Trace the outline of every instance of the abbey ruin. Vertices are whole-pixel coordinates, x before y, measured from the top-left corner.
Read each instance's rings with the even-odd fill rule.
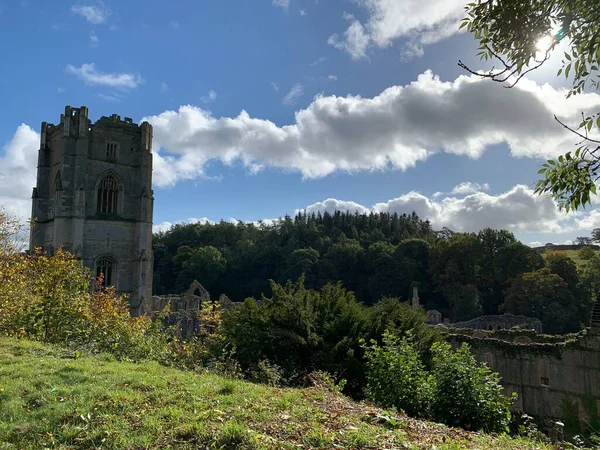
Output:
[[[32,195],[32,225],[30,239],[30,251],[39,248],[50,254],[60,247],[74,254],[97,276],[102,275],[103,284],[115,286],[118,293],[129,295],[131,314],[138,315],[142,312],[144,302],[152,296],[152,227],[153,205],[152,176],[152,127],[147,121],[138,126],[129,118],[122,119],[117,115],[102,117],[93,124],[88,118],[88,107],[76,108],[67,105],[58,125],[42,122],[38,159],[37,182]]]
[[[169,304],[173,321],[183,324],[182,333],[188,335],[197,331],[200,307],[206,302],[216,302],[198,282],[194,282],[186,292],[179,295],[152,296],[152,226],[153,204],[152,177],[152,126],[148,123],[136,124],[129,118],[122,119],[116,114],[90,122],[86,106],[75,108],[67,105],[58,125],[42,122],[36,186],[33,190],[30,249],[39,248],[51,254],[60,247],[72,253],[108,285],[113,285],[119,294],[129,294],[131,314],[156,313]],[[478,360],[487,362],[491,369],[500,374],[507,394],[514,392],[520,394],[514,408],[538,417],[559,420],[597,421],[600,408],[600,303],[595,304],[591,328],[575,336],[553,338],[542,335],[540,320],[511,315],[483,316],[464,323],[449,324],[436,309],[427,311],[427,322],[433,326],[443,326],[453,343],[468,342]],[[218,303],[225,308],[236,307],[227,297],[221,296]],[[412,300],[413,306],[420,307],[418,293],[415,287]]]

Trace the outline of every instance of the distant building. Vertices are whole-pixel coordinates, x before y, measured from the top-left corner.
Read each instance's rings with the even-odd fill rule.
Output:
[[[122,119],[117,115],[102,117],[94,124],[89,121],[87,107],[75,108],[67,105],[58,125],[42,122],[36,186],[32,196],[32,218],[34,222],[30,238],[30,250],[39,247],[50,254],[60,247],[72,253],[98,276],[102,274],[106,285],[114,285],[120,294],[129,294],[131,313],[138,316],[142,311],[144,302],[151,299],[152,279],[152,228],[153,206],[152,175],[152,127],[147,121],[138,126],[129,118]]]

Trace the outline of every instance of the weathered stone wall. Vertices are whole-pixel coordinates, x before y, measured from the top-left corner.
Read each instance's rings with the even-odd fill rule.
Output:
[[[511,343],[505,336],[503,340],[480,336],[481,332],[466,334],[450,334],[449,339],[456,344],[467,342],[476,358],[487,363],[492,370],[500,374],[506,394],[517,393],[518,398],[513,408],[542,419],[547,419],[567,421],[573,419],[573,413],[582,422],[598,421],[597,412],[600,408],[600,330],[591,328],[566,342],[532,342],[531,336],[525,336],[521,339],[515,335]]]
[[[178,325],[180,337],[191,337],[199,332],[200,322],[200,311],[202,307],[206,302],[210,302],[210,294],[200,283],[194,280],[186,292],[179,295],[175,294],[160,296],[152,296],[150,300],[144,306],[144,312],[151,316],[155,316],[161,312],[167,307],[169,308],[169,313],[166,319],[167,325]]]
[[[129,118],[121,119],[117,114],[101,118],[93,124],[89,119],[87,107],[74,108],[67,105],[58,125],[42,122],[38,160],[37,182],[32,194],[32,217],[35,221],[30,238],[30,248],[39,247],[50,253],[60,247],[72,253],[95,273],[96,262],[101,258],[110,258],[114,263],[112,282],[119,293],[130,295],[131,312],[136,315],[141,312],[142,304],[150,299],[152,283],[152,219],[153,199],[151,182],[152,172],[152,128],[148,123],[136,124]],[[108,172],[119,181],[119,193],[116,211],[109,213],[98,212],[98,183]],[[109,143],[117,145],[114,154],[109,155],[106,148]]]
[[[542,333],[542,325],[539,319],[519,315],[507,314],[503,314],[501,315],[490,315],[482,316],[466,321],[448,325],[449,326],[459,328],[466,328],[480,330],[506,330],[515,327],[519,327],[536,331],[538,333]]]

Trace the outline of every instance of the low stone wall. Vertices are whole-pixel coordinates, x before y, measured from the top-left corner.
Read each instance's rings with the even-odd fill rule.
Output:
[[[501,315],[491,315],[481,316],[467,321],[450,324],[447,326],[458,328],[466,328],[480,330],[506,330],[515,327],[519,327],[533,330],[538,333],[542,333],[542,325],[539,319],[519,315],[507,314],[503,314]]]
[[[486,362],[491,369],[500,374],[506,395],[516,392],[518,396],[514,409],[542,419],[551,420],[562,420],[565,424],[578,420],[583,426],[599,423],[598,412],[600,408],[600,329],[589,329],[564,342],[533,342],[531,336],[516,337],[511,341],[491,338],[487,336],[478,336],[482,332],[469,334],[454,333],[450,328],[448,339],[456,345],[467,342],[477,360]]]

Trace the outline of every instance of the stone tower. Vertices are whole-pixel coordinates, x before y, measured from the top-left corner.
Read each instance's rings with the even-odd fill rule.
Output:
[[[30,249],[38,247],[49,253],[60,247],[74,254],[97,276],[103,274],[105,284],[115,286],[118,293],[129,295],[131,313],[136,316],[143,312],[144,301],[151,299],[152,279],[152,228],[153,206],[152,175],[152,127],[147,121],[138,126],[129,118],[122,119],[117,115],[102,117],[93,124],[88,118],[88,107],[75,108],[67,105],[58,125],[42,122],[37,172],[37,185],[32,191],[32,217],[35,221],[30,234]]]

